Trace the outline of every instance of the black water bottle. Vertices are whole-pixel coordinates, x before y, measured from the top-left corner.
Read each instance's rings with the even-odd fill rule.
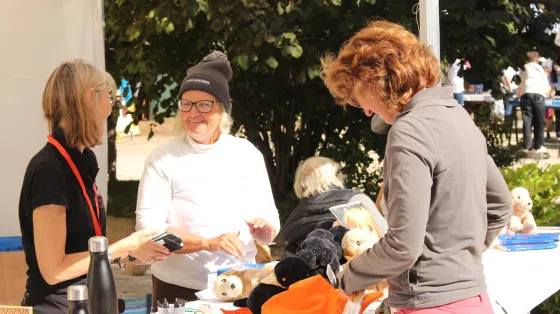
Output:
[[[73,285],[68,288],[67,293],[68,304],[69,306],[67,314],[88,314],[87,304],[88,302],[88,290],[86,286],[82,285]]]
[[[87,284],[89,300],[88,301],[88,308],[89,314],[118,314],[118,307],[116,287],[108,255],[108,242],[106,237],[97,236],[89,239],[88,245],[91,258],[87,278]]]

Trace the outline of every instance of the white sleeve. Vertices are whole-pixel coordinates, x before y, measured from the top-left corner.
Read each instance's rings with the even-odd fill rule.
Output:
[[[136,212],[136,230],[148,229],[149,228],[159,229],[163,232],[167,227],[167,218],[172,197],[171,188],[171,183],[163,168],[163,161],[156,158],[156,153],[154,152],[147,158],[144,171],[139,185]]]
[[[460,60],[456,60],[454,63],[449,66],[447,77],[450,82],[451,85],[455,84],[455,79],[460,76],[458,76],[458,72],[460,67]]]
[[[264,159],[261,153],[255,148],[256,152],[254,166],[250,168],[251,170],[251,181],[252,186],[248,187],[250,192],[250,196],[253,200],[253,204],[255,204],[251,219],[258,218],[263,218],[276,229],[277,235],[280,230],[280,223],[278,211],[275,204],[272,192],[269,178]]]

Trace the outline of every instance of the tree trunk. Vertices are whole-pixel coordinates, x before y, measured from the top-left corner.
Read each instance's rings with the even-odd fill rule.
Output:
[[[116,163],[117,161],[116,138],[116,124],[118,112],[118,108],[115,108],[107,120],[107,129],[108,159],[108,163],[109,181],[116,181],[117,179],[116,173],[117,169]]]

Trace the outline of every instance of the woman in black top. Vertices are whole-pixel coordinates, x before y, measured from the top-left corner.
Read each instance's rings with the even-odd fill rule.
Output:
[[[51,132],[47,143],[31,160],[26,171],[20,197],[19,214],[22,239],[28,270],[27,289],[21,305],[34,307],[34,313],[66,313],[68,306],[66,295],[66,288],[77,283],[84,283],[89,264],[88,239],[94,236],[106,236],[106,222],[105,207],[94,182],[99,169],[95,155],[90,148],[101,143],[105,121],[110,113],[116,89],[114,81],[109,74],[82,60],[75,60],[61,64],[51,75],[47,82],[42,99],[44,114]],[[171,254],[166,248],[149,240],[158,231],[151,230],[138,232],[109,246],[109,251],[113,260],[118,260],[121,265],[129,262],[128,255],[136,257],[135,263],[149,263],[162,260]]]

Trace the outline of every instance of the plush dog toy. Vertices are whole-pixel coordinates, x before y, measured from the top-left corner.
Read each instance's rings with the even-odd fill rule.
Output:
[[[537,227],[533,216],[531,212],[532,210],[533,203],[528,190],[522,187],[517,187],[512,190],[511,193],[513,200],[514,205],[513,208],[513,214],[508,225],[510,230],[515,233],[534,233]]]
[[[328,223],[323,222],[318,224],[315,230],[322,229],[327,230],[333,235],[334,243],[335,244],[337,248],[338,254],[340,256],[339,263],[341,265],[345,264],[347,261],[344,257],[342,253],[341,243],[344,236],[349,229],[343,226],[338,225],[333,227],[331,222],[326,222]]]
[[[274,270],[274,274],[277,281],[282,287],[287,288],[292,284],[301,280],[308,278],[312,274],[313,270],[309,262],[301,257],[296,255],[297,256],[292,256],[283,258],[276,266]]]
[[[241,271],[231,270],[223,273],[214,280],[213,291],[218,299],[225,302],[231,302],[235,300],[247,298],[252,290],[258,285],[261,280],[267,276],[266,272],[264,270],[257,268],[249,268]]]
[[[340,266],[339,262],[340,256],[335,243],[334,242],[334,237],[328,231],[324,231],[330,235],[330,239],[325,233],[321,232],[325,230],[318,229],[311,232],[305,240],[301,243],[296,252],[296,255],[302,258],[308,262],[312,269],[317,270],[316,274],[326,275],[326,266],[329,265],[336,276],[340,270]],[[318,234],[322,237],[317,236]]]

